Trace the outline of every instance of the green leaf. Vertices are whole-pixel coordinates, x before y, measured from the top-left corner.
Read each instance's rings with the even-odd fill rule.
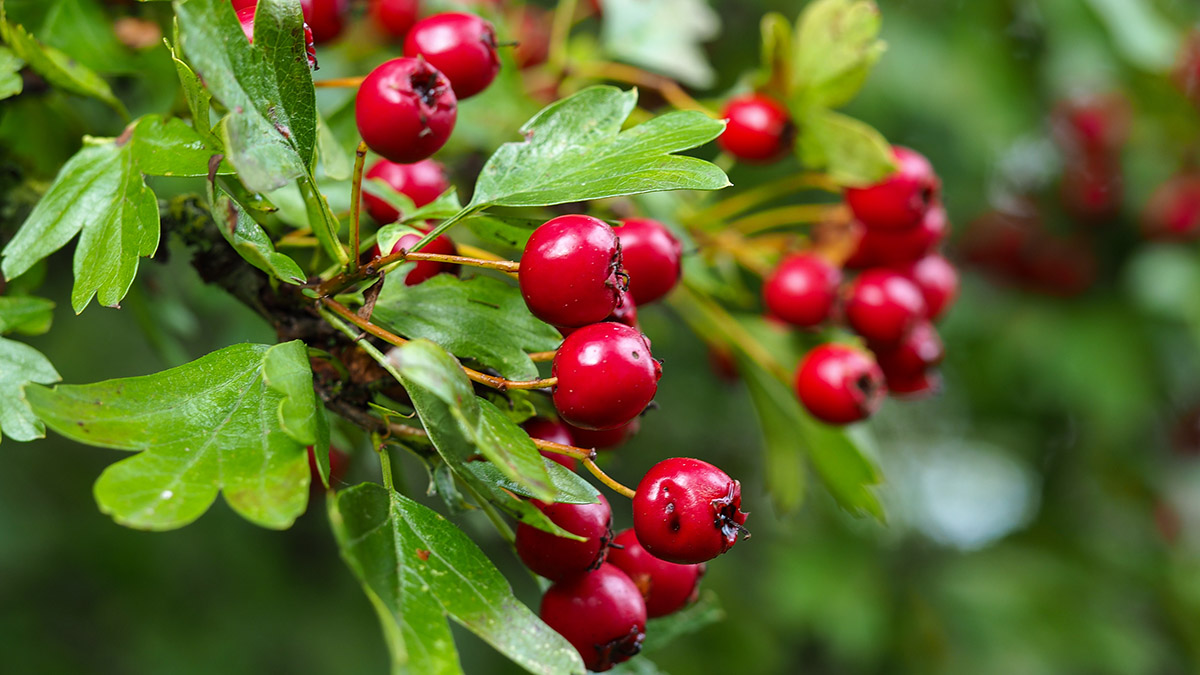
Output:
[[[721,622],[725,619],[725,612],[720,605],[716,593],[710,590],[703,592],[697,601],[670,615],[649,620],[646,629],[646,639],[643,646],[644,651],[649,652],[667,645],[682,636],[696,632],[710,625]]]
[[[411,199],[378,177],[363,181],[364,192],[380,199],[400,213],[399,223],[406,224],[432,219],[445,219],[456,215],[462,208],[457,196],[456,190],[452,188],[427,205],[417,208]]]
[[[789,100],[803,100],[807,106],[836,107],[845,104],[858,93],[871,69],[881,56],[887,45],[877,39],[882,21],[878,8],[868,0],[817,0],[806,7],[797,22],[793,43],[792,88]]]
[[[28,335],[36,335],[43,334],[49,330],[52,320],[52,313],[55,305],[51,300],[30,296],[0,296],[0,334],[16,332]]]
[[[204,139],[197,131],[180,119],[176,118],[164,119],[157,115],[150,115],[139,120],[133,132],[133,141],[131,151],[138,171],[146,175],[174,177],[201,177],[209,175],[209,160],[220,152],[219,147]],[[232,174],[232,168],[223,162],[218,169],[219,174]]]
[[[305,448],[317,442],[316,401],[306,348],[299,340],[274,346],[247,344],[231,346],[187,364],[152,375],[114,380],[87,385],[33,386],[25,390],[34,411],[56,432],[79,443],[138,452],[134,456],[109,466],[98,479],[94,492],[101,509],[123,525],[141,529],[164,530],[182,527],[205,513],[221,490],[232,509],[257,525],[284,530],[306,509],[310,477]]]
[[[787,19],[779,13],[772,12],[763,16],[760,22],[762,75],[761,80],[765,89],[772,92],[781,92],[785,94],[790,90],[792,81],[791,70],[791,40],[792,28]]]
[[[212,97],[200,79],[186,62],[180,59],[175,46],[168,44],[169,49],[195,128],[213,148],[223,147],[220,140],[212,131],[212,126],[210,122],[210,109]],[[175,45],[179,45],[178,24],[176,21],[175,26]]]
[[[317,153],[322,163],[325,176],[331,180],[342,181],[351,179],[353,175],[354,157],[342,147],[337,138],[324,119],[318,116],[317,121],[318,126],[317,137]]]
[[[679,190],[715,190],[731,185],[723,171],[705,160],[671,154],[702,145],[719,136],[725,123],[695,111],[671,112],[621,132],[622,124],[633,110],[637,99],[636,89],[624,92],[611,86],[590,87],[546,107],[520,129],[525,140],[500,146],[482,169],[470,206],[478,208],[486,205],[509,206],[541,206],[656,191]]]
[[[801,120],[801,131],[797,139],[797,151],[804,163],[813,168],[824,168],[830,177],[840,185],[857,186],[872,184],[884,178],[894,170],[890,146],[881,134],[866,123],[824,108],[809,108],[798,112]]]
[[[20,25],[9,23],[0,1],[0,36],[16,56],[53,86],[67,92],[98,99],[109,105],[127,120],[129,115],[123,103],[115,97],[107,82],[90,69],[77,62],[59,50],[42,44]]]
[[[555,491],[553,502],[573,504],[583,504],[598,503],[598,490],[582,477],[553,460],[543,457],[543,463],[549,475]],[[506,477],[491,462],[471,462],[465,466],[479,479],[524,497],[537,498],[530,490]]]
[[[806,424],[805,413],[791,389],[751,360],[743,357],[737,360],[738,370],[746,384],[757,413],[765,444],[765,476],[767,490],[780,513],[790,513],[798,509],[803,501],[805,491],[804,438],[796,432]]]
[[[306,276],[302,268],[290,257],[276,250],[272,241],[260,225],[239,205],[222,192],[216,198],[212,208],[212,213],[221,233],[240,256],[252,265],[286,283],[300,285],[306,283]]]
[[[27,441],[44,437],[44,425],[29,405],[24,388],[31,383],[48,384],[58,382],[61,378],[49,360],[35,349],[19,342],[0,338],[0,433],[18,441]]]
[[[330,504],[330,518],[345,562],[357,575],[379,616],[392,657],[392,672],[428,675],[462,673],[446,617],[452,618],[529,672],[547,675],[584,674],[584,668],[576,650],[512,595],[511,587],[480,549],[459,529],[432,510],[380,485],[367,483],[344,490]]]
[[[797,431],[807,449],[809,458],[825,486],[843,509],[856,516],[870,514],[881,522],[885,520],[885,512],[871,487],[880,483],[880,474],[877,466],[847,429],[826,425],[812,418],[806,411],[802,411]]]
[[[403,274],[391,274],[386,278],[372,315],[375,322],[407,337],[430,339],[461,358],[469,358],[495,370],[508,379],[526,380],[538,377],[537,368],[527,353],[557,349],[562,340],[560,332],[530,314],[519,291],[515,286],[495,278],[482,276],[464,280],[448,274],[438,275],[416,286],[405,286]]]
[[[530,218],[506,216],[499,216],[487,213],[470,216],[464,221],[474,234],[486,242],[500,245],[519,251],[523,250],[529,238],[534,230],[545,222],[545,218]]]
[[[709,88],[714,84],[715,74],[700,44],[715,37],[719,32],[720,20],[715,11],[703,0],[659,0],[652,2],[641,0],[605,0],[601,39],[605,51],[615,58],[667,76],[694,87]]]
[[[26,63],[7,47],[0,46],[0,100],[14,96],[22,92],[23,86],[23,80],[19,72]]]

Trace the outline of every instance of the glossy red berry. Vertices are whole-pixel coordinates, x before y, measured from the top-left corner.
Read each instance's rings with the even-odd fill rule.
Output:
[[[645,636],[646,612],[645,603],[638,589],[625,573],[610,564],[603,564],[597,570],[556,583],[548,589],[542,599],[540,610],[541,619],[574,646],[580,654],[586,667],[592,672],[604,672],[638,654]]]
[[[847,345],[830,343],[818,346],[807,353],[801,362],[796,374],[796,391],[801,402],[814,417],[830,424],[848,424],[868,417],[879,407],[886,392],[883,373],[876,362],[869,353]]]
[[[1142,219],[1142,227],[1145,235],[1152,238],[1179,241],[1189,241],[1200,237],[1200,174],[1182,174],[1169,179],[1155,190],[1145,208]]]
[[[415,262],[413,267],[405,277],[405,285],[410,286],[415,286],[439,274],[446,273],[457,275],[459,270],[458,266],[450,263],[436,261],[422,260]],[[421,252],[447,255],[457,255],[457,250],[452,240],[441,234],[423,248]],[[402,236],[394,243],[389,252],[394,253],[412,246],[419,242],[422,236],[414,233],[409,233]],[[375,249],[377,258],[379,250],[377,245]],[[418,228],[427,232],[427,228]]]
[[[302,10],[306,21],[311,27],[316,43],[319,44],[333,40],[339,36],[345,25],[349,0],[301,0]]]
[[[907,378],[897,376],[887,377],[888,391],[891,396],[907,399],[917,399],[936,394],[942,387],[942,379],[939,373],[934,370],[929,370]]]
[[[418,21],[409,32],[405,40],[404,55],[411,58],[422,57],[445,75],[450,81],[457,98],[461,100],[482,92],[492,82],[501,67],[496,50],[496,38],[494,26],[489,22],[473,14],[449,12],[434,15]]]
[[[935,327],[928,321],[919,321],[902,341],[897,344],[875,349],[875,358],[891,390],[893,382],[908,382],[917,378],[941,363],[945,353],[942,341]]]
[[[787,154],[794,128],[784,105],[773,99],[757,93],[733,98],[726,104],[721,116],[728,120],[726,128],[717,141],[721,148],[739,160],[750,162],[768,162],[778,159]]]
[[[560,326],[575,327],[603,321],[616,309],[623,284],[618,275],[622,262],[620,245],[612,228],[599,219],[584,215],[563,215],[548,221],[534,231],[527,243],[520,261],[519,285],[526,303],[533,314],[548,323]]]
[[[850,288],[844,306],[845,319],[853,329],[869,341],[885,344],[893,344],[901,340],[914,323],[926,315],[927,309],[924,298],[920,290],[909,278],[897,272],[881,268],[874,268],[863,272],[855,279]]]
[[[586,541],[579,541],[557,536],[523,523],[517,526],[515,545],[517,553],[526,566],[539,575],[556,581],[598,568],[604,560],[612,536],[610,507],[603,495],[599,495],[599,504],[570,504],[562,503],[546,504],[536,500],[532,502],[553,522],[567,532],[583,537]]]
[[[957,297],[959,281],[957,270],[951,263],[939,254],[932,254],[899,268],[900,272],[913,281],[921,292],[926,304],[926,317],[931,321],[939,320]]]
[[[628,529],[615,536],[609,551],[608,562],[622,570],[638,588],[645,600],[648,617],[653,618],[668,615],[695,601],[698,596],[700,580],[705,570],[704,563],[683,565],[666,561],[651,555],[639,542],[633,529]]]
[[[859,238],[855,250],[845,264],[848,268],[861,269],[878,266],[904,263],[916,260],[935,250],[949,232],[949,224],[945,208],[939,203],[934,203],[927,211],[918,226],[900,230],[869,229],[858,224]]]
[[[409,197],[417,208],[427,205],[432,202],[450,187],[441,164],[433,160],[424,160],[410,164],[401,164],[382,159],[371,166],[364,175],[366,179],[379,179],[400,193]],[[397,221],[401,214],[385,201],[364,191],[363,196],[364,205],[371,217],[380,223],[385,224]]]
[[[612,429],[598,430],[585,429],[567,425],[574,445],[583,448],[599,450],[609,450],[620,446],[637,433],[640,428],[640,417],[637,417],[625,424]]]
[[[356,120],[360,134],[371,150],[396,163],[413,163],[427,158],[442,147],[452,132],[457,116],[457,101],[448,81],[440,72],[422,60],[406,58],[388,60],[373,70],[362,83],[356,96]]]
[[[614,230],[620,242],[624,268],[629,276],[629,291],[637,305],[645,305],[661,298],[672,290],[681,276],[682,250],[681,244],[665,225],[652,219],[635,218],[623,220]]]
[[[790,324],[801,327],[813,327],[822,323],[830,317],[835,305],[837,288],[841,281],[841,271],[824,259],[814,253],[803,253],[788,256],[765,279],[763,287],[764,304],[770,314]]]
[[[932,166],[924,156],[910,149],[900,146],[893,146],[893,158],[897,167],[896,171],[879,183],[861,188],[850,188],[845,191],[845,199],[857,218],[869,229],[905,229],[918,225],[928,208],[937,201],[940,191],[940,182]]]
[[[661,365],[651,354],[649,340],[638,330],[618,323],[604,322],[583,327],[568,336],[556,353],[552,365],[552,375],[558,379],[552,394],[552,400],[561,418],[573,426],[595,430],[612,429],[627,424],[641,413],[654,397],[662,370]]]
[[[386,35],[394,39],[403,39],[416,22],[419,9],[419,0],[370,0],[369,13],[377,27]]]
[[[254,19],[256,12],[257,0],[251,0],[239,9],[235,3],[236,15],[242,30],[247,40],[253,45]],[[316,54],[312,32],[309,25],[304,23],[304,33],[307,58],[310,68],[317,68]]]
[[[682,564],[702,563],[728,551],[736,542],[748,515],[740,510],[741,500],[740,483],[712,464],[697,459],[677,457],[661,461],[648,471],[638,485],[633,502],[634,529],[638,540],[646,550],[656,557],[671,562]]]
[[[563,423],[545,418],[534,418],[525,422],[522,426],[531,438],[535,438],[565,445],[575,445],[567,426]],[[541,454],[546,457],[573,471],[577,468],[577,460],[573,457],[556,453],[549,452],[542,450]]]

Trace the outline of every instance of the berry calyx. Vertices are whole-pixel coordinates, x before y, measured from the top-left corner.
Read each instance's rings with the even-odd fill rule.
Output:
[[[348,7],[348,0],[301,0],[302,11],[306,21],[312,28],[313,35],[317,44],[323,43],[336,39],[343,30]]]
[[[788,256],[765,279],[763,287],[764,304],[770,314],[792,325],[807,328],[817,326],[829,318],[835,305],[837,288],[841,281],[841,271],[824,259],[814,253],[803,253]]]
[[[545,418],[534,418],[525,422],[522,426],[531,438],[535,438],[565,445],[575,445],[573,438],[567,426],[560,422]],[[546,457],[573,471],[577,468],[577,460],[573,457],[542,450],[541,454]]]
[[[578,541],[558,536],[523,523],[517,526],[515,545],[517,553],[526,566],[539,575],[556,581],[597,569],[604,561],[612,536],[610,507],[603,495],[598,495],[600,501],[595,504],[572,504],[560,503],[548,504],[535,500],[531,502],[553,522],[567,532],[583,537],[586,541]]]
[[[882,344],[893,344],[901,340],[915,322],[927,315],[927,307],[921,291],[909,278],[897,272],[880,267],[862,272],[854,281],[849,290],[845,305],[846,320],[855,331],[870,341]]]
[[[862,269],[876,266],[906,263],[920,258],[933,251],[946,237],[950,228],[945,208],[939,203],[935,203],[928,209],[917,226],[900,230],[869,229],[857,223],[860,236],[854,251],[845,263],[847,268]]]
[[[584,215],[563,215],[546,222],[534,231],[527,243],[520,261],[519,286],[526,303],[532,313],[547,323],[560,326],[575,327],[604,321],[617,307],[623,282],[618,276],[622,262],[620,245],[612,228],[599,219]]]
[[[257,0],[253,0],[239,8],[235,5],[237,19],[247,40],[253,45],[254,27],[254,19],[256,12]],[[306,49],[306,55],[310,68],[317,69],[317,62],[313,34],[308,24],[304,22],[304,33]]]
[[[416,22],[419,8],[419,0],[371,0],[368,11],[376,26],[386,35],[394,39],[403,39]]]
[[[373,70],[361,84],[356,97],[356,120],[360,134],[371,150],[395,163],[413,163],[427,158],[443,146],[452,131],[457,117],[457,101],[447,78],[424,60],[398,57],[385,62]]]
[[[845,200],[857,218],[869,229],[905,229],[918,225],[927,210],[939,198],[940,182],[932,166],[924,156],[913,150],[900,146],[893,146],[893,159],[898,169],[878,184],[859,188],[848,188],[845,192]]]
[[[585,429],[567,425],[574,445],[578,447],[597,450],[609,450],[620,446],[637,433],[640,427],[640,417],[637,417],[625,424],[612,429],[600,430]]]
[[[704,563],[683,565],[663,560],[652,555],[641,545],[633,529],[626,529],[614,537],[608,556],[608,562],[622,570],[638,588],[645,600],[648,617],[653,618],[668,615],[695,601],[699,592],[699,582],[705,571]]]
[[[496,50],[496,38],[494,26],[489,22],[473,14],[450,12],[433,15],[419,21],[409,31],[404,43],[404,55],[411,58],[422,57],[445,75],[450,81],[457,98],[461,100],[482,92],[493,81],[500,68],[500,63]]]
[[[556,353],[552,365],[552,375],[558,379],[552,393],[553,403],[561,418],[573,426],[596,430],[613,429],[626,424],[639,415],[653,399],[662,371],[661,365],[651,354],[649,340],[639,330],[617,323],[605,322],[582,327],[568,336]]]
[[[539,613],[542,620],[571,643],[580,654],[586,667],[593,672],[603,672],[639,653],[645,636],[646,612],[645,603],[637,587],[620,569],[604,563],[597,570],[556,583],[548,589],[542,599]]]
[[[814,417],[830,424],[840,425],[852,423],[868,417],[878,409],[886,392],[884,377],[879,366],[869,353],[847,345],[830,343],[818,346],[807,353],[801,362],[796,375],[795,385],[799,400]]]
[[[740,483],[712,464],[693,458],[671,458],[660,462],[647,472],[638,485],[633,501],[634,528],[637,539],[648,552],[660,559],[681,564],[703,563],[727,551],[736,543],[748,514],[741,512]]]
[[[905,266],[900,267],[899,271],[914,282],[923,296],[926,306],[926,318],[933,322],[939,320],[957,297],[959,282],[957,270],[947,259],[938,254],[931,254]]]
[[[778,159],[787,153],[794,130],[787,110],[780,102],[761,94],[750,94],[729,99],[720,116],[728,120],[726,128],[717,141],[721,148],[739,160],[749,162],[768,162]]]
[[[415,261],[413,268],[405,277],[405,286],[415,286],[439,274],[446,273],[457,275],[459,271],[459,266],[446,262],[425,260]],[[445,235],[440,235],[423,248],[422,252],[446,255],[457,255],[457,249],[452,240]],[[415,233],[409,233],[401,236],[392,246],[389,253],[395,253],[401,250],[405,250],[419,242],[422,236]],[[380,250],[377,244],[373,252],[375,257],[380,257]],[[427,233],[430,228],[417,228]]]
[[[419,208],[432,202],[450,187],[441,164],[433,160],[424,160],[410,164],[401,164],[382,159],[372,165],[364,175],[368,179],[380,179],[398,192],[410,198],[415,206]],[[402,214],[382,199],[363,191],[363,201],[367,211],[375,220],[383,225],[397,221]]]
[[[614,230],[620,242],[624,269],[629,277],[629,292],[637,305],[645,305],[661,298],[672,290],[681,276],[682,246],[666,226],[656,220],[640,218],[625,219]]]

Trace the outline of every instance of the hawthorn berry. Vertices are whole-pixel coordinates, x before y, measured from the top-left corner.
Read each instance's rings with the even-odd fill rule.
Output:
[[[651,468],[640,481],[633,500],[633,520],[637,539],[650,554],[663,560],[681,564],[703,563],[727,551],[736,543],[748,515],[740,510],[741,500],[740,483],[712,464],[697,459],[678,457],[663,460]]]
[[[554,523],[566,531],[585,538],[584,542],[557,536],[523,523],[517,526],[515,545],[518,555],[528,568],[542,576],[557,581],[596,569],[603,563],[612,537],[610,507],[603,495],[598,495],[599,502],[594,504],[544,503],[533,499],[533,504]]]
[[[531,438],[535,438],[565,445],[575,445],[574,440],[567,426],[563,423],[545,418],[534,418],[525,422],[522,426]],[[541,454],[546,457],[573,471],[577,468],[577,460],[573,457],[542,450]]]
[[[1147,237],[1166,240],[1189,241],[1200,237],[1200,174],[1189,173],[1172,177],[1157,188],[1153,193],[1144,210],[1142,217],[1142,231]]]
[[[519,286],[528,307],[535,316],[553,325],[575,327],[602,321],[616,310],[624,284],[618,276],[622,262],[620,245],[613,229],[601,220],[585,215],[563,215],[546,222],[534,231],[525,247],[519,266]]]
[[[954,301],[957,295],[959,279],[955,267],[940,254],[931,254],[899,268],[900,272],[913,281],[920,291],[924,299],[926,307],[926,317],[931,321],[937,321]]]
[[[237,9],[236,15],[242,30],[247,40],[253,45],[254,29],[254,20],[258,0],[254,0]],[[310,68],[317,68],[317,60],[312,31],[307,23],[304,23],[304,33],[307,58]]]
[[[820,324],[830,317],[835,305],[837,288],[841,281],[841,271],[821,257],[813,253],[801,253],[786,257],[765,279],[763,287],[764,304],[770,314],[790,324],[801,327],[812,327]]]
[[[356,97],[356,120],[361,137],[374,152],[396,163],[413,163],[427,158],[443,146],[453,129],[457,114],[457,101],[449,82],[437,69],[421,59],[397,58],[385,62],[373,70],[361,84]]]
[[[1060,187],[1060,196],[1064,208],[1071,217],[1083,223],[1099,223],[1111,219],[1119,212],[1123,198],[1123,175],[1117,160],[1104,157],[1089,157],[1081,161],[1068,163],[1063,172]]]
[[[916,226],[921,220],[928,208],[937,201],[940,191],[940,182],[932,166],[924,156],[911,149],[900,146],[893,146],[892,151],[897,170],[880,182],[866,187],[845,189],[845,200],[858,220],[869,229],[885,229],[900,230]]]
[[[682,246],[668,228],[656,220],[641,218],[625,219],[614,230],[620,242],[624,269],[629,277],[629,292],[637,305],[645,305],[661,298],[672,290],[681,276]]]
[[[446,273],[457,275],[459,270],[457,265],[445,262],[426,260],[415,261],[413,269],[405,276],[405,286],[415,286],[439,274]],[[446,255],[457,255],[457,249],[452,240],[444,235],[439,235],[422,249],[422,252]],[[419,242],[422,236],[415,233],[409,233],[401,236],[393,245],[388,253],[394,253],[412,246]],[[379,257],[380,252],[377,244],[374,250],[375,257]],[[417,228],[424,230],[428,232],[428,228]]]
[[[892,344],[901,340],[914,323],[926,315],[927,307],[921,291],[914,282],[899,272],[882,268],[874,268],[862,272],[851,285],[844,306],[845,317],[849,325],[859,334],[870,341],[882,344]]]
[[[625,573],[610,564],[602,564],[597,570],[555,583],[545,593],[542,599],[539,613],[542,620],[574,646],[581,656],[586,667],[592,672],[603,672],[639,653],[644,636],[647,616],[645,603],[638,589]]]
[[[760,94],[751,94],[732,98],[726,105],[720,116],[728,120],[725,131],[716,139],[721,148],[739,160],[750,162],[768,162],[778,159],[787,153],[794,130],[786,106],[771,98]]]
[[[942,377],[934,370],[929,370],[908,378],[896,377],[887,378],[889,394],[907,399],[912,398],[919,398],[937,393],[942,388]]]
[[[699,582],[705,571],[705,564],[678,564],[663,560],[652,555],[641,545],[633,529],[627,529],[615,536],[608,554],[608,562],[623,571],[638,588],[645,600],[648,617],[653,618],[668,615],[695,601],[699,592]]]
[[[481,92],[492,82],[501,67],[496,50],[496,38],[494,26],[489,22],[473,14],[449,12],[434,15],[418,21],[407,34],[404,46],[404,55],[411,58],[422,57],[449,78],[457,99],[465,99]]]
[[[827,423],[839,425],[852,423],[868,417],[878,408],[886,391],[883,372],[869,353],[847,345],[830,343],[821,345],[809,351],[802,360],[797,370],[795,386],[799,400],[813,416]]]
[[[411,164],[401,164],[382,159],[372,165],[364,175],[368,179],[380,179],[396,191],[409,197],[415,206],[419,208],[432,202],[450,187],[442,165],[436,161],[427,159]],[[401,214],[384,200],[363,191],[363,202],[369,214],[379,223],[386,224],[397,221]]]
[[[1068,161],[1074,162],[1086,157],[1109,155],[1119,150],[1128,138],[1132,117],[1128,100],[1118,93],[1094,94],[1059,101],[1052,114],[1052,124],[1056,141],[1068,156]]]
[[[934,250],[945,238],[949,231],[949,224],[945,208],[939,203],[935,203],[928,209],[918,225],[911,228],[896,230],[869,229],[856,222],[859,238],[854,251],[845,263],[846,267],[857,269],[904,263],[918,259]]]
[[[584,326],[567,337],[556,353],[552,365],[552,375],[558,379],[551,394],[554,406],[563,420],[576,427],[597,430],[613,429],[628,423],[640,414],[653,399],[662,370],[661,365],[651,354],[649,339],[638,330],[618,323],[605,322]]]
[[[936,329],[931,322],[923,320],[917,323],[900,343],[874,349],[876,362],[883,373],[889,390],[893,390],[895,382],[911,382],[938,365],[942,360],[945,353],[942,341]]]
[[[394,39],[403,39],[416,22],[419,9],[419,0],[371,0],[368,11],[376,26],[386,35]]]
[[[606,450],[615,448],[621,445],[637,433],[640,427],[640,417],[637,417],[625,424],[612,429],[598,430],[585,429],[567,425],[574,445],[578,447],[597,450]]]
[[[306,21],[312,28],[313,35],[317,44],[325,43],[337,38],[344,29],[349,0],[301,0],[302,11]]]

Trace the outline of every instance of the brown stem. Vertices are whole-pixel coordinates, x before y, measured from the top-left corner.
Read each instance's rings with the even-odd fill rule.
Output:
[[[419,252],[409,252],[402,249],[380,257],[353,271],[338,275],[321,284],[317,289],[317,293],[322,297],[332,296],[369,277],[375,276],[384,268],[394,263],[408,261],[437,261],[496,270],[515,274],[519,269],[519,263],[512,261],[483,260],[474,258]]]
[[[367,149],[365,142],[360,142],[356,150],[356,156],[353,175],[351,201],[351,258],[349,262],[349,271],[353,273],[359,268],[360,243],[360,218],[363,171]]]

